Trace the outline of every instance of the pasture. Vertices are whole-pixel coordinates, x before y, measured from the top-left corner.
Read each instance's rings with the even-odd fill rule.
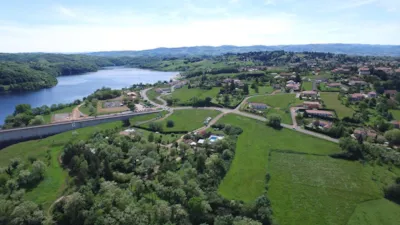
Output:
[[[345,117],[350,117],[353,115],[354,111],[352,108],[346,107],[346,106],[342,104],[340,100],[338,100],[338,93],[321,93],[321,98],[324,102],[325,103],[327,108],[336,110],[336,113],[340,119],[344,118]]]
[[[212,98],[216,98],[219,93],[220,89],[220,88],[215,87],[209,90],[202,89],[198,88],[192,88],[188,89],[188,88],[189,87],[185,86],[176,90],[170,95],[163,98],[169,98],[178,100],[177,104],[181,104],[190,103],[193,98],[202,99],[204,99],[208,97]]]
[[[220,185],[219,189],[219,193],[226,198],[231,199],[242,200],[246,202],[251,202],[264,193],[265,189],[265,178],[267,171],[268,160],[270,151],[274,149],[287,149],[299,152],[327,155],[333,153],[341,152],[337,144],[326,141],[299,133],[288,129],[276,130],[265,125],[265,123],[248,118],[232,114],[228,114],[217,122],[220,123],[231,124],[242,128],[243,132],[239,137],[237,143],[235,157],[229,170]]]
[[[221,113],[215,110],[191,109],[184,110],[175,110],[171,116],[165,118],[161,121],[154,123],[162,123],[163,131],[168,132],[173,132],[180,131],[189,132],[195,130],[204,126],[203,122],[205,121],[207,117],[214,118]],[[171,121],[175,122],[173,127],[167,127],[167,121]],[[150,123],[145,123],[140,127],[149,128]]]

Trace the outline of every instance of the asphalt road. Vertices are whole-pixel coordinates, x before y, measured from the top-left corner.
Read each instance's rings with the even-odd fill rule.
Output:
[[[248,113],[240,111],[241,105],[245,103],[250,98],[255,96],[250,96],[245,98],[235,109],[212,107],[167,107],[166,102],[160,99],[159,100],[163,101],[163,105],[161,105],[151,101],[146,95],[147,91],[151,89],[151,87],[140,92],[142,97],[154,105],[162,108],[169,111],[171,113],[175,110],[196,109],[217,110],[223,113],[212,121],[213,124],[224,115],[231,113],[254,119],[265,122],[268,120],[264,117]],[[339,143],[339,140],[314,132],[298,127],[295,121],[295,118],[292,118],[294,122],[294,125],[284,124],[280,124],[284,128],[289,129],[305,134],[312,136],[332,142]],[[272,95],[274,94],[267,94],[263,95],[254,95],[257,96],[261,96]],[[291,112],[292,116],[296,117]]]

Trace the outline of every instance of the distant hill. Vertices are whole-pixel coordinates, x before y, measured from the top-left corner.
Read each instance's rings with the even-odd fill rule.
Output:
[[[175,48],[160,48],[138,51],[109,51],[86,53],[89,55],[99,56],[118,57],[124,56],[139,57],[147,56],[148,57],[159,56],[163,57],[168,56],[184,56],[219,55],[227,53],[242,53],[258,51],[272,51],[281,50],[295,52],[302,52],[306,51],[315,52],[328,52],[338,54],[360,55],[365,56],[400,56],[400,45],[376,45],[354,44],[310,44],[306,45],[289,45],[267,46],[260,45],[250,46],[234,46],[228,45],[216,47],[208,46],[183,47]]]

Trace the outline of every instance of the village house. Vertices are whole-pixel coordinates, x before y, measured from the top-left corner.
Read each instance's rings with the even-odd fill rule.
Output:
[[[364,81],[352,80],[347,83],[351,86],[364,86],[368,85],[368,83]]]
[[[388,67],[379,67],[375,68],[375,71],[381,71],[387,74],[392,74],[392,68]]]
[[[399,129],[400,129],[400,121],[391,121],[390,123],[392,124],[394,128]]]
[[[371,130],[369,130],[361,128],[358,128],[354,130],[352,137],[357,139],[361,137],[363,138],[361,139],[365,139],[369,137],[375,139],[377,137],[377,133],[375,131]]]
[[[319,94],[315,91],[303,91],[302,93],[301,91],[301,96],[304,97],[310,97],[317,98],[317,94]]]
[[[370,75],[370,71],[368,67],[361,67],[363,68],[359,68],[359,75]]]
[[[242,81],[237,79],[233,79],[227,78],[228,79],[224,79],[223,81],[225,84],[229,84],[233,82],[235,82],[233,83],[237,86],[244,86],[243,82]]]
[[[333,118],[334,117],[334,113],[332,111],[318,110],[306,110],[306,113],[311,116],[317,116],[329,118]]]
[[[314,102],[306,101],[304,102],[303,103],[303,107],[306,109],[317,109],[321,108],[321,104],[318,102]]]
[[[368,98],[376,98],[377,97],[377,93],[372,91],[373,92],[369,92],[368,94]]]
[[[331,71],[333,74],[349,74],[351,73],[350,69],[341,68],[337,68]]]
[[[280,74],[280,78],[281,77],[288,79],[295,78],[296,76],[296,74],[294,73],[289,73],[281,72]]]
[[[296,91],[300,90],[300,83],[296,83],[292,84],[287,84],[286,87],[287,88],[291,90]]]
[[[360,93],[353,93],[355,94],[351,94],[350,97],[350,101],[360,101],[364,99],[365,97],[365,95]]]
[[[330,83],[326,85],[329,87],[332,88],[337,88],[341,87],[341,83]]]
[[[154,90],[156,91],[156,92],[160,94],[165,93],[171,93],[171,88],[158,88]]]
[[[332,128],[332,122],[321,120],[315,120],[314,119],[313,124],[315,127],[319,127],[320,129],[324,129],[324,130]]]
[[[385,90],[384,93],[385,95],[389,95],[391,97],[396,97],[394,96],[398,93],[397,92],[396,90]]]
[[[259,110],[264,110],[268,108],[269,107],[265,104],[261,103],[249,103],[249,107],[252,109]]]
[[[278,84],[273,84],[273,88],[276,89],[281,89],[281,85],[277,83]]]

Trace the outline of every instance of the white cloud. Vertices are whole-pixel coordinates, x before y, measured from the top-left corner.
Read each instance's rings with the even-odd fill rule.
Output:
[[[349,0],[351,1],[346,1],[338,8],[344,9],[348,9],[355,8],[371,4],[377,2],[377,0]]]
[[[71,17],[75,18],[76,17],[77,17],[76,13],[71,9],[67,8],[63,6],[57,6],[56,9],[62,16]]]
[[[264,3],[266,5],[275,5],[276,4],[275,0],[265,0]]]

